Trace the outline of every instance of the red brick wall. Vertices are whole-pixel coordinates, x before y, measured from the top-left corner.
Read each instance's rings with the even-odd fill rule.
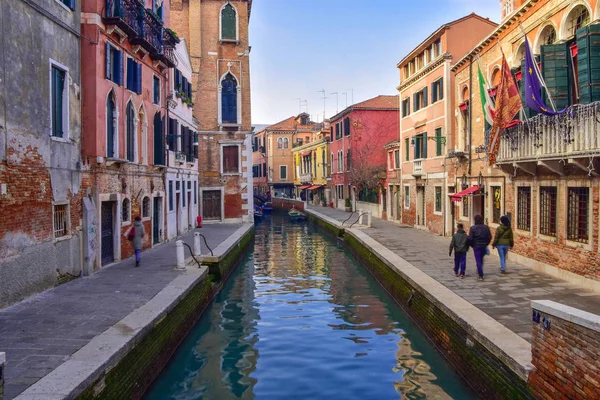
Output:
[[[540,316],[540,323],[533,323],[532,360],[535,369],[529,378],[529,383],[534,394],[540,399],[548,400],[567,399],[600,399],[600,333],[594,330],[542,312]],[[544,329],[543,324],[543,318],[548,318],[550,322],[550,329]]]

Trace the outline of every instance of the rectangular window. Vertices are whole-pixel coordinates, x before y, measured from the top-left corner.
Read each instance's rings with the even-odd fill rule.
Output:
[[[410,98],[408,97],[402,101],[402,116],[405,117],[409,115],[410,115]]]
[[[556,227],[557,223],[557,187],[540,187],[540,233],[543,235],[555,237],[557,229]]]
[[[427,133],[423,133],[416,135],[414,138],[414,159],[428,158],[427,157]]]
[[[409,142],[409,138],[405,138],[405,161],[409,161],[410,155],[410,149]]]
[[[283,165],[281,165],[280,168],[280,179],[283,180],[287,180],[287,166]]]
[[[442,128],[437,128],[435,129],[436,151],[436,156],[441,156],[442,154]]]
[[[59,1],[67,7],[72,10],[75,10],[75,0],[57,0]]]
[[[340,139],[342,136],[340,129],[340,127],[341,123],[337,123],[335,126],[336,136],[336,140]]]
[[[492,199],[491,197],[492,205],[492,222],[499,224],[502,211],[502,195],[500,186],[492,186],[491,189]]]
[[[517,203],[518,201],[517,210],[517,227],[519,230],[530,231],[531,229],[531,187],[527,186],[523,186],[517,188]]]
[[[436,81],[432,83],[432,103],[434,103],[438,101],[443,100],[443,78],[441,78]]]
[[[462,216],[466,218],[469,218],[469,200],[470,200],[469,196],[463,196],[462,199]]]
[[[331,153],[331,173],[335,173],[335,162],[334,153]]]
[[[239,173],[239,146],[234,145],[232,146],[223,146],[223,156],[222,165],[223,173]]]
[[[160,91],[160,79],[154,75],[153,80],[153,103],[157,105],[160,105],[161,96]]]
[[[54,238],[64,237],[68,234],[69,220],[69,204],[57,204],[53,206],[53,222]]]
[[[410,207],[410,186],[404,186],[404,207],[405,209],[409,209]]]
[[[52,137],[66,138],[68,131],[68,94],[66,82],[67,75],[66,71],[60,69],[53,65],[51,67],[51,107],[52,129]]]
[[[438,213],[441,213],[442,211],[442,187],[438,186],[436,186],[435,189],[435,207],[434,211]]]
[[[421,90],[420,91],[413,94],[413,108],[415,112],[423,108],[427,107],[428,103],[428,87],[426,87]]]
[[[350,134],[350,117],[349,119],[348,117],[344,119],[344,134],[345,136],[349,136]]]
[[[123,85],[124,65],[123,60],[124,56],[122,52],[118,50],[108,42],[106,42],[106,78],[110,80],[119,85]]]
[[[567,239],[573,241],[587,243],[589,239],[588,234],[589,199],[589,188],[585,187],[569,187],[568,190],[567,226]]]
[[[394,165],[395,169],[399,169],[400,167],[400,150],[395,150],[394,153]]]
[[[186,207],[186,192],[187,194],[185,182],[186,181],[182,181],[181,185],[181,189],[182,195],[181,194],[182,203],[182,207]]]
[[[126,88],[129,90],[138,94],[141,94],[142,71],[141,64],[136,62],[131,58],[127,57],[127,66],[126,73],[127,71]]]
[[[194,201],[194,205],[198,204],[197,203],[197,182],[194,181],[193,184],[193,191]]]

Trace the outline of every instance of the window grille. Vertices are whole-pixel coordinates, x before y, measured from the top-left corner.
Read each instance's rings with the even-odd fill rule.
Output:
[[[410,206],[410,186],[405,186],[404,189],[404,206],[405,208],[409,208]]]
[[[54,237],[56,238],[66,236],[68,232],[68,217],[69,219],[68,211],[68,207],[67,203],[62,205],[54,205],[53,207]]]
[[[556,236],[557,198],[557,187],[540,187],[540,233],[547,236]]]
[[[129,218],[130,212],[130,200],[126,198],[125,198],[122,203],[122,221],[125,222],[129,221],[131,219]]]
[[[576,7],[572,10],[567,23],[569,35],[574,35],[578,29],[587,25],[590,23],[590,15],[587,7],[581,5]]]
[[[436,188],[435,186],[435,212],[442,212],[442,187],[437,186]]]
[[[570,240],[584,243],[588,243],[588,220],[589,198],[589,189],[586,187],[570,187],[568,190],[568,205],[567,228],[567,239]]]
[[[143,218],[149,218],[150,216],[150,198],[148,197],[144,197],[142,205],[142,214]]]
[[[517,199],[518,205],[517,214],[517,228],[521,230],[527,231],[531,231],[531,187],[528,186],[524,187],[518,187]]]

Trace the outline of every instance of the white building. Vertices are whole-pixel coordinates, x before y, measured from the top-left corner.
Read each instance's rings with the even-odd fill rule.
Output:
[[[168,96],[167,145],[168,149],[167,154],[166,194],[167,192],[166,210],[167,220],[166,239],[171,240],[193,229],[196,225],[196,218],[198,214],[198,154],[197,137],[198,123],[193,116],[192,87],[192,69],[185,38],[175,48],[176,67],[170,70],[170,92]]]

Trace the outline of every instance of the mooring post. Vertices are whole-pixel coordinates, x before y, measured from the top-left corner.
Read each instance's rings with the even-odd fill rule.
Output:
[[[372,211],[368,211],[367,220],[367,222],[368,228],[372,228]]]
[[[200,239],[201,237],[199,232],[195,232],[194,235],[194,256],[200,256],[201,254],[201,243]]]
[[[358,212],[359,217],[358,222],[359,225],[362,225],[363,223],[363,210],[361,209],[359,209]]]
[[[4,352],[0,352],[0,399],[2,399],[4,395],[4,384],[5,368],[6,356]]]
[[[176,269],[181,270],[182,270],[186,269],[185,264],[185,258],[183,241],[181,240],[177,240],[176,242],[176,246],[177,264]]]

